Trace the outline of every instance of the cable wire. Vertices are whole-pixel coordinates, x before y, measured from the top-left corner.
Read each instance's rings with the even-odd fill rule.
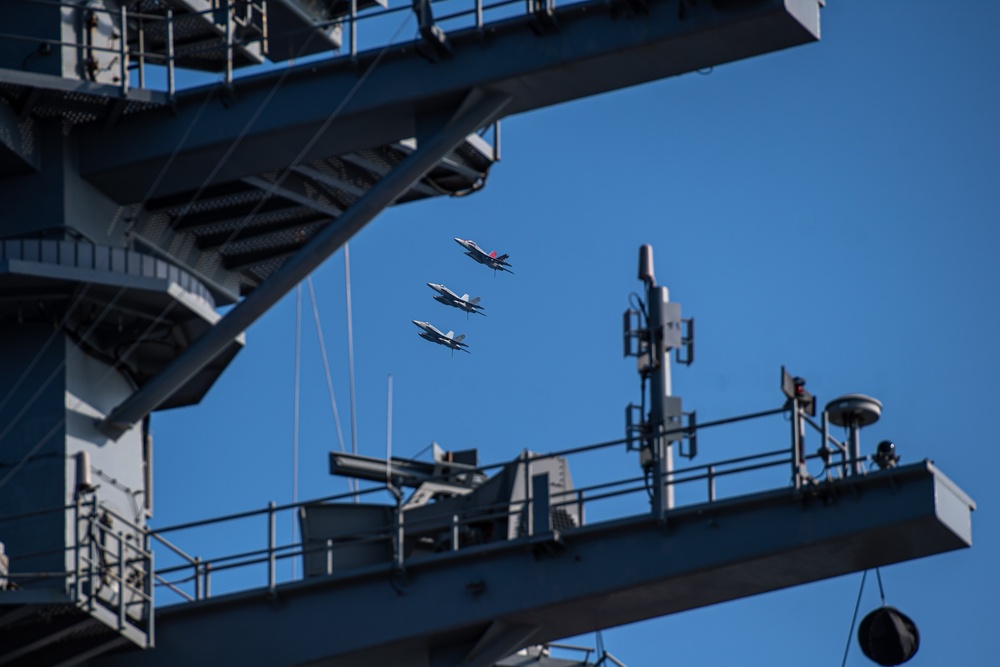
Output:
[[[298,463],[300,402],[301,318],[301,305],[302,287],[300,283],[296,288],[295,333],[294,356],[293,421],[292,454],[292,505],[296,504],[298,499]],[[292,543],[295,544],[297,540],[296,522],[292,520]],[[293,581],[296,577],[296,560],[293,557],[291,567]]]
[[[307,282],[320,349],[331,406],[340,448],[341,452],[346,452],[345,442],[341,426],[332,380],[332,376],[329,363],[315,295],[311,276],[307,278]]]
[[[853,614],[850,628],[847,639],[841,667],[845,667],[847,660],[855,626],[857,619],[867,574],[867,569],[863,573]]]

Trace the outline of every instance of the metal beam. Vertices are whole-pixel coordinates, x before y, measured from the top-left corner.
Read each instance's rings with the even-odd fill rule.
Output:
[[[448,35],[455,57],[428,63],[413,42],[323,62],[314,62],[234,81],[235,97],[225,106],[216,99],[202,112],[210,87],[190,91],[177,96],[177,112],[158,110],[133,115],[115,130],[116,145],[111,149],[101,128],[80,128],[81,172],[88,180],[119,202],[141,201],[169,159],[174,161],[153,196],[161,196],[282,168],[292,163],[301,148],[318,137],[305,160],[322,159],[420,136],[419,119],[454,107],[468,90],[483,86],[511,97],[505,116],[705,68],[818,40],[820,0],[728,0],[724,2],[682,2],[683,13],[675,0],[650,0],[648,14],[628,16],[604,0],[595,0],[556,9],[559,31],[539,35],[531,30],[531,16],[520,16],[488,24],[483,32],[471,28]],[[336,123],[327,131],[322,131],[336,108]]]
[[[473,90],[453,117],[422,143],[420,147],[337,219],[318,234],[263,285],[249,295],[211,329],[171,362],[164,370],[111,412],[99,425],[100,430],[115,440],[167,399],[232,343],[235,338],[377,215],[399,197],[469,134],[493,121],[510,101],[508,96]]]
[[[564,531],[557,545],[549,535],[481,545],[407,561],[403,572],[388,564],[167,608],[157,613],[157,650],[96,660],[90,667],[160,667],[195,663],[286,667],[290,665],[421,667],[451,667],[473,653],[496,622],[504,628],[538,628],[525,642],[540,643],[970,546],[972,501],[928,461],[824,484],[802,494],[790,488],[667,511],[662,522],[649,514]],[[510,651],[519,648],[516,641],[504,642]]]

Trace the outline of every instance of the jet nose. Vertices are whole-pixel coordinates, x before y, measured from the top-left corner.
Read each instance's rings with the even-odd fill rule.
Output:
[[[431,288],[433,289],[437,289],[438,285],[433,283],[427,282],[426,285]]]
[[[454,240],[461,245],[464,245],[467,241],[457,237],[455,237]]]
[[[419,326],[423,323],[422,322],[415,320],[411,320],[412,323],[418,326]]]

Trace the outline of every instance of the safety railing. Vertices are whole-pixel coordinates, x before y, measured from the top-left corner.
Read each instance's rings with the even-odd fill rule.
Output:
[[[113,67],[117,73],[115,77],[123,95],[132,88],[131,73],[135,74],[137,88],[163,89],[171,99],[176,92],[179,40],[178,22],[200,16],[214,32],[224,53],[221,70],[226,86],[232,83],[236,52],[241,49],[271,56],[268,45],[272,40],[298,44],[298,53],[282,53],[277,59],[296,61],[312,53],[316,36],[321,34],[339,44],[338,55],[355,61],[363,49],[374,51],[411,39],[413,32],[403,31],[408,21],[415,19],[417,36],[441,56],[450,52],[449,36],[471,29],[482,37],[490,24],[514,18],[528,18],[536,29],[554,27],[555,0],[384,0],[349,0],[339,14],[327,20],[314,20],[308,27],[297,27],[275,32],[268,27],[267,0],[208,0],[206,9],[194,10],[189,3],[182,11],[175,11],[169,2],[164,3],[162,13],[132,9],[124,1],[115,9],[89,3],[84,5],[68,0],[12,0],[24,4],[52,6],[73,14],[67,22],[81,27],[77,40],[57,39],[17,33],[14,25],[0,31],[0,41],[21,41],[38,47],[37,55],[51,53],[53,49],[70,48],[84,54],[82,78],[96,80],[96,73]],[[98,44],[93,38],[96,16],[110,29],[104,44]],[[163,68],[163,77],[149,77],[149,66]],[[594,0],[577,0],[568,4],[607,4]],[[107,66],[100,66],[98,55],[108,56],[112,59]],[[255,71],[251,63],[247,71]]]
[[[80,498],[75,504],[0,517],[0,526],[15,524],[50,514],[65,514],[71,523],[73,540],[58,548],[28,552],[18,551],[16,543],[7,544],[13,557],[5,583],[8,588],[25,589],[54,580],[63,580],[70,604],[85,610],[146,646],[153,645],[154,561],[149,532],[94,498]],[[40,571],[23,570],[22,563],[53,562],[51,556],[58,556],[57,561],[72,565],[62,570]]]
[[[349,575],[361,570],[336,564],[336,557],[346,546],[352,549],[374,548],[385,557],[355,567],[400,568],[425,557],[442,557],[472,548],[479,552],[506,547],[513,540],[550,539],[556,532],[569,532],[590,524],[651,514],[662,517],[671,510],[786,487],[795,492],[863,472],[870,457],[852,458],[846,444],[832,437],[825,414],[818,423],[791,405],[777,409],[662,431],[662,435],[711,428],[775,416],[787,418],[793,429],[792,446],[658,472],[656,466],[647,466],[638,475],[589,484],[561,492],[537,492],[544,484],[533,489],[533,467],[546,459],[596,457],[620,453],[631,437],[542,454],[523,453],[516,461],[473,469],[485,475],[504,466],[519,466],[524,491],[505,500],[458,512],[428,510],[416,520],[404,508],[402,490],[382,482],[354,492],[283,505],[270,504],[265,508],[152,530],[149,537],[160,545],[156,582],[173,601],[193,601],[224,592],[274,586],[303,578],[307,561],[326,563],[319,573],[313,565],[310,575]],[[278,535],[294,535],[300,508],[378,498],[380,493],[391,520],[341,534],[318,544],[299,539],[279,540]],[[498,520],[511,527],[511,538],[482,539],[480,527]],[[672,508],[657,506],[656,484],[678,490],[679,502]],[[807,454],[804,444],[806,426],[822,436],[819,449]],[[176,545],[181,542],[199,544],[199,550],[218,548],[221,554],[204,558]],[[552,521],[560,515],[578,517],[577,526]],[[237,552],[228,547],[237,539],[249,546]],[[578,470],[607,469],[613,467],[599,463]],[[229,525],[234,529],[223,533],[219,528]]]
[[[38,47],[36,54],[45,55],[56,49],[69,48],[81,53],[80,64],[84,71],[80,73],[84,80],[97,81],[99,72],[112,68],[117,72],[115,78],[122,94],[126,96],[131,86],[131,70],[136,70],[138,88],[145,88],[147,83],[147,64],[163,65],[166,92],[172,99],[176,88],[176,61],[173,47],[175,23],[173,9],[166,8],[164,14],[155,14],[129,9],[124,2],[116,10],[90,4],[84,6],[64,0],[13,0],[22,4],[47,5],[72,14],[67,19],[68,24],[81,26],[78,40],[55,39],[4,31],[0,32],[0,41],[26,42]],[[103,19],[111,29],[104,46],[95,42],[93,30]],[[150,32],[163,36],[164,48],[160,50],[147,47]],[[101,67],[98,55],[107,55],[112,58],[107,67]]]

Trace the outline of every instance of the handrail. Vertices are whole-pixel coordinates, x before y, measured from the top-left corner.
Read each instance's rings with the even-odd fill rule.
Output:
[[[77,511],[78,521],[87,521],[90,528],[78,533],[77,543],[62,550],[77,550],[77,571],[64,573],[12,573],[13,578],[23,581],[45,577],[64,577],[76,580],[94,577],[110,577],[131,591],[132,601],[152,601],[152,595],[124,580],[124,569],[138,565],[148,579],[142,586],[162,587],[184,602],[211,596],[211,576],[267,563],[269,587],[277,583],[276,565],[291,558],[332,551],[346,544],[359,545],[376,542],[391,543],[401,565],[410,557],[400,545],[411,535],[431,538],[427,548],[454,552],[464,548],[464,529],[498,521],[517,521],[517,538],[531,537],[535,533],[530,520],[536,501],[531,495],[531,464],[547,459],[594,453],[619,447],[631,439],[624,438],[544,453],[525,452],[513,462],[479,466],[469,472],[484,473],[507,465],[525,466],[523,494],[456,513],[445,508],[418,518],[338,535],[324,546],[304,541],[276,544],[276,519],[291,513],[295,521],[300,508],[388,492],[398,513],[402,507],[400,492],[384,482],[361,489],[283,505],[271,503],[267,507],[157,528],[143,527],[94,499],[2,517],[0,522],[30,518],[49,512]],[[782,448],[674,469],[657,482],[655,470],[647,470],[644,474],[552,492],[544,501],[550,512],[559,508],[575,508],[582,524],[583,510],[610,499],[639,494],[649,503],[651,484],[661,483],[675,487],[707,482],[706,500],[717,502],[716,483],[719,479],[793,465],[793,490],[817,483],[821,475],[846,477],[863,468],[870,457],[852,458],[843,444],[828,434],[829,422],[825,414],[820,424],[794,409],[802,422],[824,436],[820,450],[810,454]],[[265,544],[204,559],[189,554],[165,534],[196,530],[256,517],[266,518],[268,538]],[[790,412],[787,407],[669,429],[662,432],[687,432]],[[168,555],[180,560],[152,570],[153,542],[162,545]],[[824,467],[815,477],[809,475],[805,466],[818,460]],[[99,515],[115,518],[114,528],[99,521]],[[190,573],[171,582],[165,575]],[[61,551],[57,549],[21,557],[37,556]],[[125,540],[125,533],[135,535],[140,541]],[[834,453],[840,453],[837,461],[831,460]],[[117,548],[121,556],[111,553]]]
[[[299,542],[276,544],[274,522],[278,514],[296,512],[300,507],[352,499],[359,495],[390,492],[397,514],[402,506],[399,491],[386,483],[379,483],[363,489],[310,500],[279,505],[186,523],[150,531],[150,537],[165,543],[183,562],[158,569],[159,575],[191,572],[191,576],[171,582],[159,578],[156,583],[177,594],[182,601],[210,596],[210,576],[268,563],[268,587],[276,584],[275,565],[289,559],[325,552],[328,556],[327,572],[332,574],[330,555],[345,545],[359,545],[381,542],[390,544],[399,561],[385,560],[384,567],[401,567],[410,557],[402,546],[409,535],[433,538],[419,553],[441,549],[451,553],[468,547],[462,543],[462,531],[467,527],[505,520],[518,521],[517,538],[532,538],[531,520],[535,499],[531,497],[530,470],[533,462],[607,450],[629,442],[635,438],[622,438],[583,446],[557,450],[544,454],[525,452],[512,462],[475,467],[468,472],[480,473],[511,465],[526,466],[524,497],[517,496],[457,513],[444,508],[421,517],[344,533],[322,544]],[[642,493],[644,504],[649,503],[651,484],[661,483],[675,487],[707,482],[705,497],[709,503],[717,502],[716,484],[718,480],[771,469],[786,469],[793,465],[792,489],[795,493],[808,484],[815,484],[819,477],[811,477],[804,466],[820,460],[828,480],[832,472],[844,477],[851,473],[851,466],[868,461],[869,457],[857,460],[844,456],[837,462],[830,461],[830,454],[837,450],[845,454],[843,445],[794,406],[786,406],[733,417],[662,430],[662,433],[693,433],[703,429],[781,414],[798,414],[799,419],[825,435],[820,450],[810,454],[787,447],[674,469],[657,482],[655,470],[647,470],[646,474],[554,492],[545,501],[550,511],[560,508],[576,508],[582,522],[583,508],[614,498]],[[162,532],[191,531],[229,521],[267,516],[268,545],[205,559],[191,557],[161,536]],[[194,595],[179,592],[180,585],[194,583]],[[801,438],[795,438],[795,446],[802,447]],[[827,449],[831,442],[836,450]]]

